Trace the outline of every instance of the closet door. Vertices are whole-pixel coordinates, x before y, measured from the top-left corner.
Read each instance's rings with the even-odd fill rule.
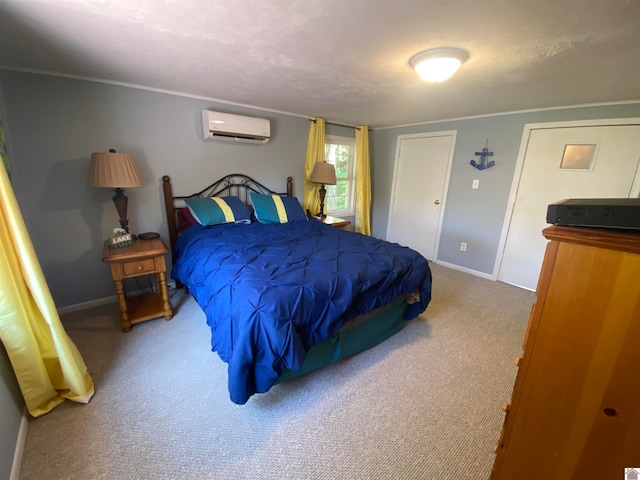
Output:
[[[548,204],[566,199],[589,198],[627,198],[639,195],[635,180],[639,166],[640,152],[640,125],[594,126],[555,128],[539,128],[530,131],[525,157],[498,277],[499,281],[531,290],[535,290],[544,254],[546,242],[539,232],[546,227],[546,213]]]
[[[387,233],[387,240],[412,248],[431,261],[436,260],[446,192],[455,142],[455,131],[409,135],[403,135],[398,137],[395,167]]]

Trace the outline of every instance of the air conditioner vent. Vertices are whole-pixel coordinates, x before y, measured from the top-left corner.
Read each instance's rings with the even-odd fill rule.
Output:
[[[203,110],[202,114],[203,136],[205,140],[212,140],[243,143],[262,144],[269,142],[270,138],[270,123],[268,119],[231,114],[207,110]]]

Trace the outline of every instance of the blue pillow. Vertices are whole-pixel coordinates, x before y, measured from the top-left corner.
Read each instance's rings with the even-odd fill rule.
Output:
[[[228,223],[251,223],[251,209],[246,205],[237,197],[227,196],[229,197],[212,197],[208,198],[196,197],[191,197],[184,200],[190,212],[197,222],[204,226]]]
[[[283,223],[302,221],[306,221],[307,218],[297,198],[277,195],[264,195],[251,192],[250,194],[254,209],[255,215],[259,222],[264,224]]]

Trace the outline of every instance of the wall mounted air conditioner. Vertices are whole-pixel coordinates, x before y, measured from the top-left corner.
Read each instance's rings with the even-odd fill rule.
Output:
[[[268,119],[217,112],[216,111],[204,110],[202,114],[204,140],[210,139],[221,141],[260,144],[264,144],[268,142],[270,138],[270,123]]]

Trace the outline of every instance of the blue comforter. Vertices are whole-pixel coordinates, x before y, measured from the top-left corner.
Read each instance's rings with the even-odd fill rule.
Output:
[[[431,298],[431,273],[425,258],[409,248],[352,232],[339,230],[313,220],[283,224],[228,224],[205,227],[195,224],[181,235],[176,246],[176,259],[171,276],[186,285],[204,311],[212,333],[212,348],[228,365],[228,383],[231,401],[242,405],[255,393],[268,391],[285,369],[296,370],[300,368],[310,347],[329,338],[347,321],[393,301],[399,296],[419,291],[421,300],[408,306],[404,316],[408,320],[415,317],[425,310]]]

